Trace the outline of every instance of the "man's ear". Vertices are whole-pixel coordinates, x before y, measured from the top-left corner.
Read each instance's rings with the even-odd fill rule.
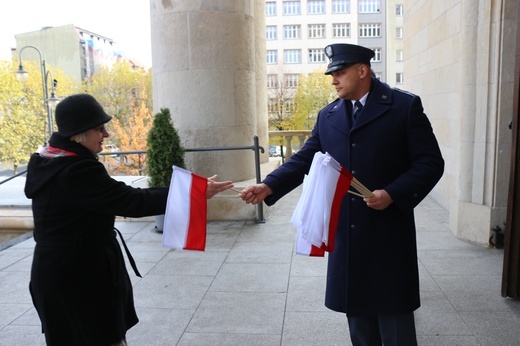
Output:
[[[370,77],[370,67],[364,64],[360,64],[359,70],[360,76],[361,79],[368,77]]]

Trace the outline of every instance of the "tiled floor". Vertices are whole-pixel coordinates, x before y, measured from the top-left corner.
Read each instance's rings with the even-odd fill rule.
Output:
[[[296,190],[268,210],[264,225],[249,221],[211,222],[208,226],[207,248],[205,252],[172,251],[161,247],[161,235],[154,232],[151,222],[120,222],[117,226],[123,233],[143,276],[142,280],[131,273],[140,323],[129,331],[127,337],[129,345],[316,345],[350,345],[345,315],[327,310],[323,305],[327,259],[293,256],[294,229],[289,222],[300,192]],[[417,217],[422,306],[415,314],[419,345],[492,345],[509,346],[520,345],[520,302],[502,298],[500,292],[503,250],[484,248],[458,240],[447,229],[448,213],[428,198],[416,210]],[[31,238],[0,252],[0,345],[45,345],[40,326],[27,289],[34,242]]]

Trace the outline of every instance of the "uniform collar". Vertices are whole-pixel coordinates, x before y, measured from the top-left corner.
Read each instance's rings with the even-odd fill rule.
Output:
[[[367,93],[358,100],[350,100],[352,104],[354,110],[355,106],[355,102],[359,101],[362,105],[363,106],[364,106],[368,97],[369,93],[368,91]]]

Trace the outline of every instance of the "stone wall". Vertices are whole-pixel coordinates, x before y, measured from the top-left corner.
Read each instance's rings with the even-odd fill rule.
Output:
[[[487,246],[492,226],[497,225],[503,228],[506,216],[511,144],[511,132],[507,127],[512,118],[514,70],[514,55],[516,47],[517,0],[462,0],[446,1],[424,0],[404,0],[404,88],[421,96],[425,110],[431,121],[446,162],[445,174],[432,193],[433,198],[450,211],[449,227],[457,237]]]

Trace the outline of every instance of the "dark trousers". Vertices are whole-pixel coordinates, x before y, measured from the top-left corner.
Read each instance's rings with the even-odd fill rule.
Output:
[[[401,315],[362,317],[348,317],[348,322],[352,344],[355,346],[417,346],[415,325],[413,311],[412,313]]]

